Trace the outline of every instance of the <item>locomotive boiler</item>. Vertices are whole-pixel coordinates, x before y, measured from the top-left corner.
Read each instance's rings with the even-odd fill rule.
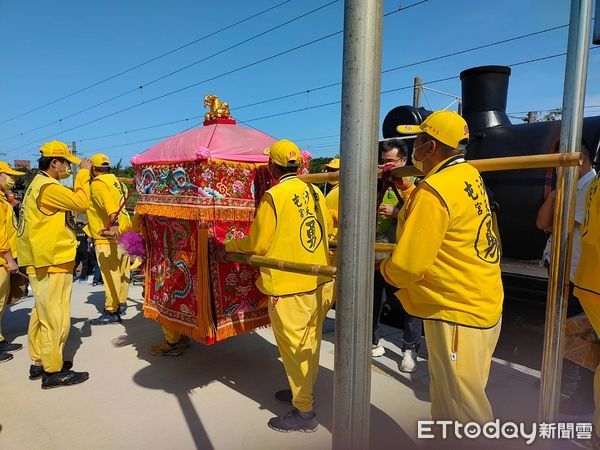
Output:
[[[543,154],[558,152],[561,122],[555,121],[528,123],[512,125],[506,112],[507,95],[511,68],[503,66],[483,66],[464,70],[460,75],[462,90],[462,114],[469,126],[470,138],[466,148],[466,159],[474,159]],[[555,174],[553,169],[530,169],[486,173],[482,174],[487,187],[493,194],[495,201],[499,204],[498,221],[504,257],[521,260],[539,260],[548,237],[537,228],[535,223],[538,210],[550,190],[554,188]],[[387,114],[383,123],[383,137],[388,138],[399,136],[395,128],[399,124],[420,124],[432,111],[410,106],[400,106],[393,109]],[[584,118],[582,140],[589,149],[595,163],[600,143],[600,116]],[[412,148],[411,140],[408,147]]]

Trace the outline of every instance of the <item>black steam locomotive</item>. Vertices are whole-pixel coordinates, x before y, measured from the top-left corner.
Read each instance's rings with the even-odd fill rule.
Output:
[[[465,70],[460,75],[462,86],[462,114],[469,126],[470,139],[466,149],[466,159],[476,159],[549,153],[558,152],[561,122],[557,121],[530,123],[512,125],[506,113],[508,85],[511,68],[503,66],[483,66]],[[535,260],[540,258],[547,239],[544,233],[536,228],[536,218],[538,210],[554,182],[553,169],[520,170],[484,173],[483,178],[500,207],[498,218],[504,257],[521,260]],[[420,124],[432,111],[410,106],[400,106],[393,109],[386,115],[383,125],[383,137],[390,138],[398,136],[395,126],[399,124]],[[585,118],[582,139],[596,159],[600,143],[600,116]]]

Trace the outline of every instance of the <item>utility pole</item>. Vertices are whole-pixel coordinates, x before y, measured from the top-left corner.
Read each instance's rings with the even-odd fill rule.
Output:
[[[421,106],[420,100],[420,96],[422,89],[422,79],[418,76],[414,78],[413,99],[413,107],[418,108],[422,107]]]
[[[532,123],[536,122],[536,112],[532,111],[529,111],[527,115],[527,121],[528,123]]]
[[[564,332],[569,286],[569,278],[572,247],[577,181],[577,167],[558,168],[556,188],[556,200],[553,224],[551,264],[546,305],[546,322],[541,377],[539,412],[540,422],[553,423],[557,417],[560,395],[561,376],[565,338]],[[563,99],[562,116],[559,149],[561,153],[572,153],[580,151],[582,131],[592,12],[592,0],[571,0],[571,7]]]
[[[595,9],[595,18],[593,32],[593,44],[596,45],[600,45],[600,1],[596,0]]]
[[[369,448],[372,320],[373,304],[373,270],[364,270],[374,266],[377,155],[379,126],[383,0],[345,0],[341,124],[340,215],[336,313],[333,427],[333,450],[363,450]]]

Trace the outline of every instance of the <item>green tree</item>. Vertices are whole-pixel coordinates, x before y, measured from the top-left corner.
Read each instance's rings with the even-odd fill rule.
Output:
[[[120,159],[117,163],[117,164],[112,167],[111,170],[113,174],[118,177],[129,178],[133,178],[134,176],[134,170],[132,166],[127,167],[123,167],[122,163],[122,159]]]
[[[318,157],[320,158],[315,158],[311,159],[309,170],[312,173],[318,173],[323,171],[326,164],[330,162],[332,158],[328,157]]]
[[[545,114],[537,114],[539,115],[537,116],[542,118],[538,121],[550,121],[561,120],[562,116],[562,109],[560,108],[555,108],[557,109],[550,110],[545,112]]]

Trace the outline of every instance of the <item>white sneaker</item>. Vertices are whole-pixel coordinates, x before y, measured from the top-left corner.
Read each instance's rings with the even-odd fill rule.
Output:
[[[373,345],[372,348],[372,357],[380,357],[384,355],[385,354],[385,350],[383,346],[379,345]]]
[[[405,350],[403,353],[403,358],[399,368],[400,371],[406,373],[413,373],[416,369],[417,355],[414,350]]]

